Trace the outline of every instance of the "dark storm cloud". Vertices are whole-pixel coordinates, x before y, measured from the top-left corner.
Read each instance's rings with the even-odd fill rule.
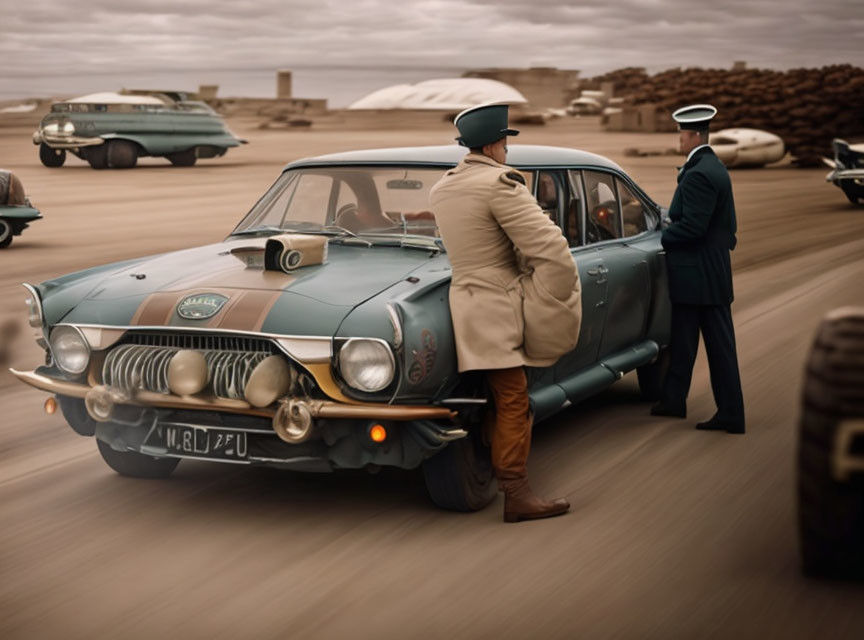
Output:
[[[695,3],[690,0],[581,0],[399,0],[133,0],[39,0],[17,3],[0,0],[0,54],[0,81],[43,75],[155,71],[177,69],[249,69],[285,66],[359,66],[454,67],[547,65],[581,69],[587,74],[633,65],[656,70],[673,66],[728,66],[733,60],[744,59],[752,65],[782,68],[844,62],[862,63],[864,48],[864,11],[859,0],[777,0],[761,2],[735,0]]]

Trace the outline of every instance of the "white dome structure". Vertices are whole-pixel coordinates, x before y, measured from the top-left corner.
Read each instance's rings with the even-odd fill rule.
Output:
[[[375,91],[350,105],[348,109],[420,109],[461,110],[481,103],[494,102],[503,102],[514,104],[528,102],[521,93],[509,85],[495,80],[478,78],[449,78],[429,80],[413,84],[396,85]]]

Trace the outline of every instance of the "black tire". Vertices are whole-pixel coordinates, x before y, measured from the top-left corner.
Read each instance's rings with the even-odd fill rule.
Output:
[[[490,449],[482,441],[481,431],[478,425],[467,437],[450,443],[442,450],[424,462],[422,467],[427,490],[432,501],[439,507],[449,510],[464,512],[478,511],[488,505],[495,497],[497,491],[490,456]]]
[[[864,417],[864,309],[831,313],[823,320],[811,349],[806,370],[798,445],[798,521],[802,569],[805,575],[812,577],[864,577],[864,482],[854,476],[842,481],[835,478],[832,465],[837,427],[844,419]]]
[[[104,461],[117,473],[124,476],[139,478],[160,479],[169,477],[179,463],[179,459],[173,458],[157,458],[132,451],[122,452],[113,450],[110,445],[100,440],[97,440],[98,449]]]
[[[54,149],[43,143],[40,144],[39,152],[40,160],[45,167],[56,168],[62,167],[65,162],[66,156],[66,151],[63,149]]]
[[[11,245],[14,234],[14,230],[11,224],[7,220],[0,219],[0,249],[6,248]]]
[[[86,147],[83,154],[85,159],[92,168],[98,170],[106,169],[108,166],[107,147],[107,143],[94,146]]]
[[[181,152],[177,152],[166,155],[172,165],[180,167],[189,167],[195,165],[197,158],[195,147]]]
[[[844,180],[840,184],[843,191],[849,201],[853,204],[859,204],[861,199],[864,199],[864,186],[861,186],[852,181]]]
[[[107,157],[108,164],[111,168],[118,169],[130,169],[136,167],[138,156],[138,148],[136,144],[130,141],[126,140],[115,139],[108,142]]]
[[[669,367],[670,358],[668,347],[660,351],[654,362],[637,368],[637,376],[640,392],[643,398],[648,401],[656,401],[660,399],[664,380]]]

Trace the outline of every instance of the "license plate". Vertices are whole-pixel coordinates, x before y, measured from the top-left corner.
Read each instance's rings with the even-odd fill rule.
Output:
[[[162,441],[160,444],[166,448],[168,454],[227,460],[245,460],[247,456],[247,436],[245,432],[181,425],[164,425],[159,429]]]

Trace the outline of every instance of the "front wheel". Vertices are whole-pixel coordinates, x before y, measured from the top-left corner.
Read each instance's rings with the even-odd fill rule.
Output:
[[[861,199],[864,199],[864,186],[858,184],[854,181],[848,180],[843,180],[840,184],[843,191],[849,201],[854,204],[859,204]]]
[[[13,237],[14,233],[11,224],[7,221],[0,218],[0,249],[8,247],[12,242]]]
[[[82,150],[82,154],[92,169],[101,170],[108,167],[107,146],[104,142],[103,144],[88,147],[84,150]]]
[[[117,473],[124,476],[139,478],[161,479],[169,477],[180,462],[177,458],[158,458],[131,451],[122,452],[114,450],[110,445],[100,440],[97,440],[98,449],[104,461]]]
[[[496,496],[496,489],[490,455],[490,448],[482,442],[481,430],[478,426],[465,438],[449,443],[445,448],[423,463],[423,471],[426,487],[432,501],[441,508],[455,511],[466,512],[478,511],[488,505]]]
[[[172,165],[180,167],[187,167],[192,166],[197,162],[196,148],[192,148],[184,151],[168,154],[167,157],[172,164]]]
[[[66,151],[63,149],[56,149],[52,148],[43,142],[40,145],[39,152],[40,160],[45,167],[56,168],[63,166],[66,158]]]
[[[107,157],[109,166],[116,169],[129,169],[136,167],[138,156],[138,148],[135,143],[125,140],[116,139],[108,142]]]
[[[637,375],[640,392],[644,399],[650,401],[655,401],[660,399],[664,380],[669,367],[669,349],[665,348],[660,351],[654,362],[637,368]]]

